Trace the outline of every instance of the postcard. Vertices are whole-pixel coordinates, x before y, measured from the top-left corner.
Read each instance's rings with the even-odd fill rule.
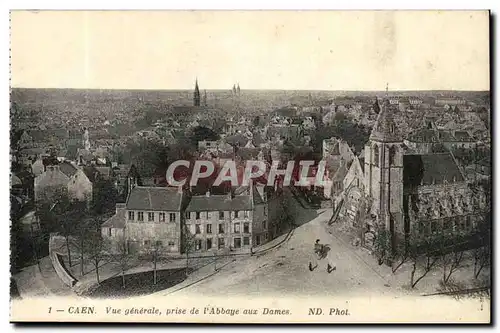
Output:
[[[10,117],[10,285],[12,322],[240,323],[491,323],[491,173],[490,12],[484,11],[47,11],[11,10]]]

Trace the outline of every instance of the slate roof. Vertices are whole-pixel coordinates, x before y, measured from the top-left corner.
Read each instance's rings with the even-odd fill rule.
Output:
[[[126,211],[123,206],[123,208],[117,209],[116,214],[115,214],[101,225],[101,227],[112,228],[121,228],[121,229],[125,228],[126,222]]]
[[[59,168],[61,172],[65,174],[69,178],[73,176],[78,170],[75,166],[70,163],[64,162],[59,164]]]
[[[451,132],[442,130],[437,133],[439,133],[439,137],[441,141],[450,142],[456,141]]]
[[[182,200],[182,193],[178,192],[177,188],[161,187],[152,187],[138,186],[133,188],[127,200],[127,209],[132,210],[168,211],[180,211]]]
[[[82,168],[84,169],[83,170],[88,179],[93,183],[96,181],[99,173],[97,169],[93,166],[86,166]]]
[[[247,195],[235,196],[231,199],[226,195],[210,195],[209,197],[205,196],[193,196],[190,201],[185,211],[195,212],[206,211],[221,211],[252,210],[252,206],[251,197]]]
[[[464,181],[465,180],[458,166],[450,153],[441,153],[437,154],[411,155],[404,155],[403,160],[403,179],[404,187],[413,188],[422,185],[436,185],[443,184],[445,181],[449,183]]]
[[[455,137],[456,141],[466,142],[470,142],[474,141],[470,134],[466,131],[456,131],[455,133]]]

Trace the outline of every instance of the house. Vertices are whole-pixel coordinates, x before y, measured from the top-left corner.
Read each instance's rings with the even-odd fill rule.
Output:
[[[328,139],[323,140],[322,149],[322,155],[323,159],[332,158],[343,159],[349,163],[354,158],[354,154],[348,144],[343,140],[339,138],[333,137]]]
[[[211,251],[219,252],[238,251],[249,251],[253,247],[266,243],[269,239],[268,207],[264,195],[260,193],[251,185],[246,187],[234,188],[226,195],[212,195],[209,191],[204,195],[191,197],[186,209],[186,227],[194,236],[195,242],[194,251],[198,252]]]
[[[138,253],[145,252],[151,249],[156,249],[162,253],[175,254],[181,254],[181,236],[182,212],[185,197],[181,188],[135,186],[131,190],[125,203],[116,204],[116,213],[101,226],[101,235],[112,244],[117,244],[121,241],[126,242],[129,253]]]
[[[92,198],[93,184],[82,169],[71,163],[67,162],[53,165],[47,165],[46,170],[35,178],[34,183],[35,201],[43,199],[49,199],[55,195],[57,191],[63,190],[68,193],[69,197],[77,200],[90,202]]]

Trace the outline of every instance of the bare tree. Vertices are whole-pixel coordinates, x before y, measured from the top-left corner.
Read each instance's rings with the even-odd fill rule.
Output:
[[[92,228],[91,224],[89,220],[86,220],[81,223],[77,225],[76,229],[75,238],[75,244],[80,255],[79,254],[80,266],[80,273],[82,277],[85,273],[84,268],[85,244],[88,231]]]
[[[59,231],[65,238],[66,248],[68,255],[69,266],[72,267],[71,244],[70,239],[78,229],[79,225],[83,222],[86,212],[86,203],[81,201],[73,200],[65,189],[58,187],[54,187],[42,195],[37,205],[37,214],[43,224],[47,227],[48,231]]]
[[[153,240],[150,246],[145,250],[147,256],[151,261],[153,265],[153,284],[156,285],[157,283],[157,265],[160,259],[161,254],[162,252],[162,248],[161,241],[157,240]]]
[[[194,251],[195,243],[195,237],[191,232],[186,224],[183,224],[183,229],[181,234],[182,236],[182,250],[186,255],[186,276],[188,275],[189,267],[189,254]]]
[[[105,253],[106,248],[105,243],[102,238],[100,231],[98,230],[89,230],[85,239],[84,244],[85,252],[87,253],[90,260],[95,269],[96,273],[97,283],[100,284],[99,270],[99,266],[106,257],[106,251]]]
[[[438,261],[439,257],[439,252],[436,251],[436,238],[431,236],[429,237],[425,237],[419,241],[415,236],[413,239],[412,244],[409,245],[409,257],[411,258],[413,266],[410,275],[410,282],[411,288],[415,288],[415,287],[435,266]],[[419,277],[415,279],[415,275],[419,266],[423,269],[423,273]]]
[[[376,233],[374,241],[374,253],[378,261],[378,264],[381,265],[391,256],[391,234],[384,226],[376,225]]]
[[[484,268],[490,264],[491,256],[491,251],[490,246],[483,246],[473,250],[474,258],[474,277],[477,279]]]
[[[461,234],[457,234],[443,233],[439,242],[440,246],[439,253],[441,260],[443,271],[443,284],[447,284],[451,276],[455,272],[459,269],[462,262],[464,256],[465,242],[465,237]]]
[[[393,251],[391,255],[391,261],[390,259],[392,273],[395,273],[403,264],[409,260],[407,247],[408,243],[408,239],[404,242],[397,242]]]
[[[486,214],[477,226],[476,235],[475,235],[478,241],[477,247],[473,250],[474,260],[474,277],[477,279],[484,268],[490,264],[491,260],[491,243],[490,224],[491,218],[490,214]]]
[[[125,272],[131,268],[131,262],[133,258],[130,254],[128,247],[128,243],[125,237],[121,236],[114,242],[110,242],[106,244],[109,250],[112,254],[111,255],[112,261],[118,264],[120,268],[122,279],[122,287],[126,289],[126,285]]]

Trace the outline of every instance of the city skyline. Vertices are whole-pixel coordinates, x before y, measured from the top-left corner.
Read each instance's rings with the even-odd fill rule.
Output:
[[[12,43],[11,84],[13,88],[131,89],[136,90],[184,90],[193,88],[197,77],[202,90],[227,90],[239,81],[242,90],[383,91],[388,81],[390,91],[436,90],[489,91],[489,29],[488,12],[316,12],[279,12],[174,11],[168,12],[12,12]]]

